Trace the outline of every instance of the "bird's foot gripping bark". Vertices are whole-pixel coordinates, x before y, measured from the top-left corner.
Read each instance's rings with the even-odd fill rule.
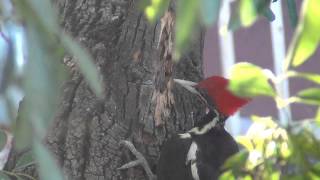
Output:
[[[121,166],[118,170],[122,170],[127,169],[140,165],[143,167],[147,175],[149,180],[155,180],[157,179],[155,175],[152,172],[150,166],[149,166],[147,161],[142,154],[138,151],[136,149],[132,143],[130,141],[122,140],[121,142],[120,140],[120,145],[123,146],[124,146],[130,150],[133,155],[138,159],[133,161],[132,161],[125,164]]]

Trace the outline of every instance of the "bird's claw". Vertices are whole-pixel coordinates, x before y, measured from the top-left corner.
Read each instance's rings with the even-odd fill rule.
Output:
[[[156,176],[152,173],[151,169],[149,166],[147,161],[142,154],[138,151],[137,150],[131,142],[126,140],[122,140],[121,142],[120,140],[120,146],[123,146],[129,149],[133,155],[138,159],[133,161],[132,161],[125,164],[118,168],[118,170],[122,170],[127,169],[140,165],[143,167],[149,179],[150,180],[156,180]]]

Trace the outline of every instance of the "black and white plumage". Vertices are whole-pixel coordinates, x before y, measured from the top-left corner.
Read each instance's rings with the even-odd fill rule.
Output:
[[[239,151],[237,144],[230,134],[224,129],[224,119],[219,119],[219,116],[216,111],[211,111],[201,119],[191,130],[186,133],[176,135],[167,141],[161,150],[161,152],[157,168],[157,174],[158,180],[217,180],[221,172],[221,167],[227,158]]]

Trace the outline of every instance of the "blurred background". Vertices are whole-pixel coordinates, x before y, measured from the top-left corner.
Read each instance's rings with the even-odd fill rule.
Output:
[[[278,1],[271,4],[271,8],[275,15],[276,19],[271,22],[266,17],[261,17],[251,26],[246,28],[242,28],[234,32],[225,32],[230,13],[234,8],[234,1],[227,0],[223,2],[220,13],[220,18],[217,24],[208,29],[205,39],[204,52],[204,73],[205,77],[216,75],[222,75],[228,77],[227,73],[232,65],[237,62],[246,61],[271,70],[276,74],[280,74],[283,61],[289,45],[292,39],[294,31],[290,23],[286,1]],[[250,115],[253,114],[261,116],[272,116],[277,117],[281,121],[286,121],[285,116],[291,116],[294,121],[302,120],[314,116],[317,107],[303,104],[292,104],[288,110],[289,114],[285,115],[281,115],[278,111],[274,102],[271,98],[263,97],[258,97],[241,110],[240,114],[236,115],[228,121],[227,127],[230,132],[234,135],[244,134],[250,125]],[[300,79],[293,79],[291,78],[289,82],[285,82],[281,91],[286,98],[300,90],[312,86],[312,82],[307,81]],[[319,50],[310,58],[312,59],[298,68],[299,71],[306,72],[311,72],[318,73],[320,66],[320,52]],[[298,11],[300,11],[302,1],[296,1]]]

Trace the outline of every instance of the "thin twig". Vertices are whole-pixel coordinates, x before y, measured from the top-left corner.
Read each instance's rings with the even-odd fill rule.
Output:
[[[15,168],[14,171],[20,171],[32,165],[35,165],[37,163],[33,161],[34,162],[31,162],[21,166]]]
[[[19,178],[19,176],[22,176],[32,180],[37,180],[35,178],[27,174],[21,173],[17,173],[4,170],[0,170],[0,172],[4,172],[2,173],[6,174],[10,176],[13,176]]]

